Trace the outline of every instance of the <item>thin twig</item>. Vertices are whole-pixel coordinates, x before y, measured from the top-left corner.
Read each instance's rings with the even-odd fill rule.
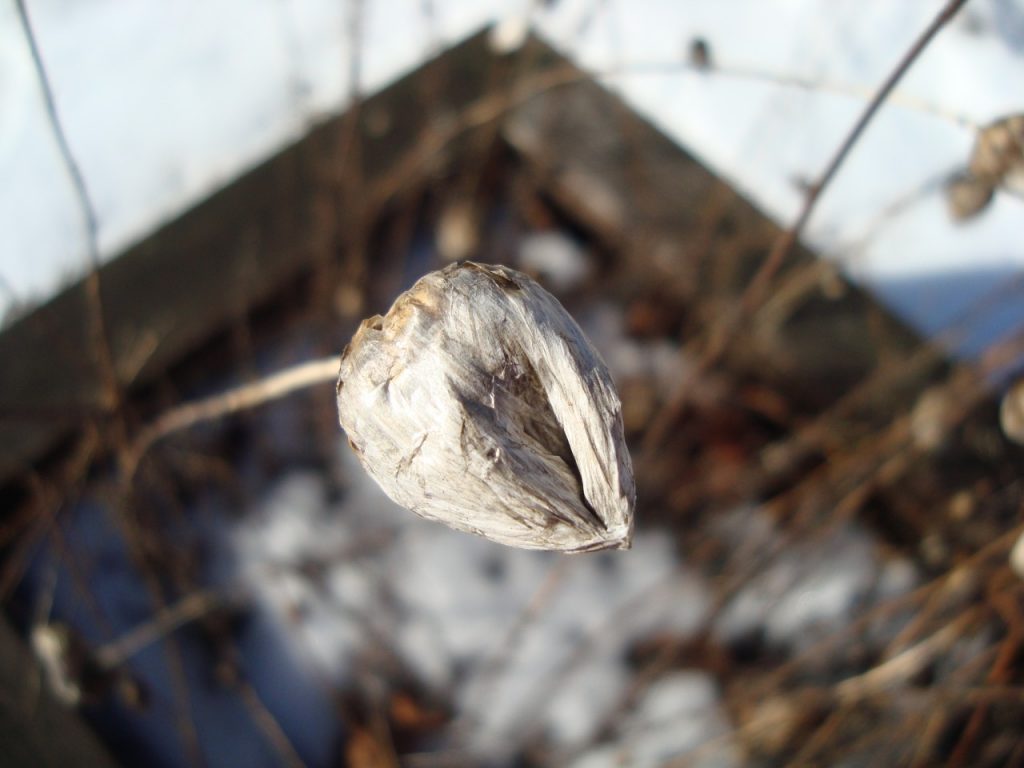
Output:
[[[224,595],[203,591],[189,595],[177,603],[160,611],[151,619],[135,627],[115,640],[96,649],[95,660],[106,669],[116,668],[140,651],[182,626],[201,617],[223,603]]]
[[[694,72],[706,77],[718,77],[762,83],[817,93],[828,93],[863,101],[870,101],[877,97],[877,93],[868,87],[846,82],[738,66],[713,63],[707,67],[702,67],[690,62],[634,61],[603,69],[586,70],[588,75],[600,79],[608,79],[620,76],[671,75],[686,71]],[[886,100],[894,106],[938,118],[950,123],[975,132],[981,130],[981,125],[966,115],[912,95],[897,91],[889,94]]]
[[[154,422],[140,432],[126,453],[122,465],[125,476],[130,478],[134,473],[139,461],[153,444],[172,433],[187,429],[199,423],[214,420],[285,396],[298,390],[336,379],[340,365],[340,356],[334,356],[303,363],[290,367],[269,376],[204,399],[183,404],[164,413]]]
[[[24,0],[15,0],[15,5],[39,83],[49,123],[82,213],[85,230],[87,253],[91,269],[85,283],[86,294],[91,320],[93,341],[105,399],[104,405],[112,410],[117,410],[121,402],[120,386],[116,374],[102,300],[99,270],[101,260],[98,231],[98,217],[83,174],[71,148],[59,114],[49,76],[43,60]]]
[[[305,764],[286,732],[277,719],[262,700],[254,685],[247,679],[242,678],[238,686],[238,693],[249,715],[261,730],[286,767],[291,768],[305,768]]]
[[[837,259],[848,271],[855,266],[853,262],[865,253],[869,244],[879,233],[914,207],[931,196],[942,191],[949,180],[960,169],[960,165],[943,169],[928,176],[912,188],[886,204],[867,223],[858,234],[833,249]]]
[[[736,311],[725,317],[712,330],[705,349],[699,360],[700,369],[705,371],[713,367],[723,356],[733,340],[762,301],[771,281],[799,239],[821,196],[835,177],[849,154],[879,109],[911,66],[937,34],[965,4],[968,0],[950,0],[943,8],[900,60],[873,97],[836,151],[820,178],[810,186],[799,214],[790,227],[776,238],[768,255],[741,296]],[[643,453],[649,455],[656,450],[681,413],[689,395],[690,382],[700,377],[694,375],[683,382],[662,409],[644,440]]]
[[[31,23],[24,0],[15,0],[16,8],[38,79],[50,125],[64,164],[70,178],[84,218],[89,256],[94,265],[99,263],[98,234],[98,219],[84,177],[71,149],[67,136],[60,119],[51,85]]]
[[[906,683],[918,674],[942,652],[963,636],[965,626],[976,618],[973,612],[966,612],[929,637],[888,660],[861,674],[845,679],[836,686],[835,691],[840,700],[847,701],[857,700]]]
[[[862,113],[836,152],[819,179],[809,188],[799,215],[787,231],[777,238],[767,258],[742,296],[742,311],[747,314],[759,302],[771,279],[781,266],[801,235],[822,194],[833,180],[848,156],[879,109],[898,83],[938,33],[965,4],[968,0],[950,0],[943,8],[897,64]]]
[[[564,582],[570,562],[578,562],[562,558],[558,560],[549,568],[545,577],[504,637],[499,642],[489,658],[485,658],[472,673],[472,678],[463,688],[474,689],[480,702],[486,703],[496,697],[503,675],[507,674],[519,644],[532,623],[546,610]],[[460,720],[451,726],[451,732],[457,733],[479,723],[479,710],[464,713]]]

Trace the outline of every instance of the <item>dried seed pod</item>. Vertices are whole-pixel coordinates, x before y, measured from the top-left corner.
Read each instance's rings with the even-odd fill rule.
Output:
[[[1024,195],[1024,115],[1013,115],[993,122],[980,130],[971,154],[969,166],[970,173],[977,179],[984,180],[1019,195]]]
[[[337,389],[339,420],[364,468],[393,500],[423,517],[514,547],[578,552],[631,546],[635,492],[631,463],[623,435],[621,405],[606,366],[559,301],[528,277],[509,268],[464,262],[427,275],[397,299],[385,317],[376,316],[363,322],[343,356]]]
[[[947,207],[952,218],[956,221],[965,221],[974,217],[982,211],[990,202],[994,195],[995,189],[992,183],[986,180],[977,178],[969,173],[965,172],[954,175],[946,184],[945,191]]]

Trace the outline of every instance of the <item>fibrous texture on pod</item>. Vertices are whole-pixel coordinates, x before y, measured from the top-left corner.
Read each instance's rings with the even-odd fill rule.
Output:
[[[364,468],[393,500],[423,517],[515,547],[579,552],[631,546],[635,492],[631,463],[623,435],[621,404],[606,366],[574,320],[553,296],[527,276],[509,268],[464,262],[427,275],[397,299],[387,314],[364,320],[343,355],[337,388],[339,419]]]

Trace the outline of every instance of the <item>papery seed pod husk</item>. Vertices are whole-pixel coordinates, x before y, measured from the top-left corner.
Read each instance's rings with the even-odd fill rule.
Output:
[[[978,215],[991,201],[994,195],[995,188],[990,181],[973,176],[968,172],[955,175],[946,183],[945,194],[948,211],[955,221],[965,221]]]
[[[624,440],[620,402],[606,365],[562,305],[529,277],[509,268],[464,262],[427,275],[397,299],[386,316],[366,319],[343,354],[337,390],[339,418],[361,463],[390,498],[424,518],[515,547],[576,552],[631,546],[635,493],[631,462]]]
[[[993,122],[981,129],[973,147],[968,170],[976,178],[986,180],[1017,195],[1024,195],[1024,115],[1012,115]]]

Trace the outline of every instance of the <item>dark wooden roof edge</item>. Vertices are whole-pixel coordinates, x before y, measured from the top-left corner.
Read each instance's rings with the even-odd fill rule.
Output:
[[[101,267],[100,278],[104,313],[112,355],[121,383],[128,388],[146,383],[238,314],[266,299],[281,284],[310,267],[319,254],[337,249],[338,243],[318,239],[317,223],[325,210],[365,209],[367,201],[347,199],[338,164],[345,161],[348,113],[314,126],[305,137],[256,166]],[[0,485],[52,448],[59,439],[80,426],[84,417],[104,410],[104,389],[91,335],[92,321],[86,281],[81,280],[0,331],[0,357],[5,369],[0,381]],[[456,114],[498,85],[493,70],[500,64],[488,50],[486,33],[478,33],[362,103],[358,112],[361,170],[366,188],[384,190],[399,187],[412,155],[440,118]],[[423,166],[419,173],[428,174],[436,168]]]
[[[666,290],[691,297],[706,292],[726,303],[758,264],[778,228],[742,197],[655,128],[541,42],[533,40],[512,57],[493,54],[482,31],[362,103],[358,110],[325,122],[105,265],[100,271],[106,324],[118,377],[127,388],[147,383],[230,320],[271,296],[277,287],[310,267],[319,254],[338,252],[339,243],[322,238],[324,210],[372,215],[389,196],[453,161],[476,133],[500,119],[504,135],[564,205],[626,254],[623,281],[656,279]],[[83,415],[103,410],[104,388],[90,338],[90,308],[85,284],[80,282],[0,333],[0,358],[7,368],[0,382],[0,486],[82,424]],[[904,355],[921,340],[863,292],[843,282],[842,299],[825,300],[812,290],[772,328],[765,328],[730,351],[734,362],[777,372],[794,383],[818,377],[837,389],[866,374],[882,355]],[[346,141],[352,118],[359,133],[361,186],[356,194],[345,183]],[[813,263],[813,255],[800,250],[790,266]],[[714,221],[715,230],[695,239],[703,220]],[[833,337],[822,343],[826,324]],[[528,96],[514,84],[529,84]]]

